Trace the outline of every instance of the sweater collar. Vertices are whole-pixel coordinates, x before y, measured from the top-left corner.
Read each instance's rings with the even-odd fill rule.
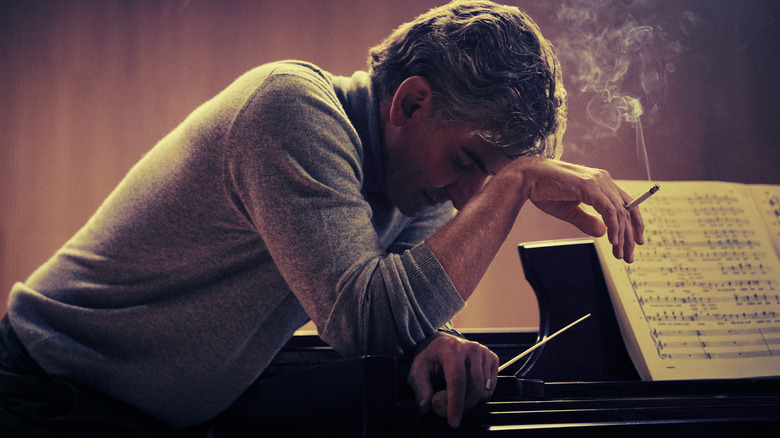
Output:
[[[350,77],[341,77],[333,78],[338,97],[345,110],[347,116],[352,123],[358,134],[363,146],[363,162],[364,184],[365,190],[373,192],[384,190],[384,186],[382,154],[382,144],[379,126],[379,102],[374,91],[369,73],[358,71]]]

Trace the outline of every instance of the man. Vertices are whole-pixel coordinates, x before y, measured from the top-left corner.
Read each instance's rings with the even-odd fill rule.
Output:
[[[638,211],[623,208],[630,199],[605,172],[558,162],[565,123],[565,94],[553,50],[532,21],[517,9],[485,2],[451,4],[432,10],[396,30],[387,40],[370,51],[370,72],[338,78],[308,63],[291,61],[269,64],[250,71],[190,115],[135,166],[84,227],[27,280],[14,286],[2,332],[6,354],[2,362],[3,426],[46,431],[130,429],[145,435],[193,430],[226,410],[256,379],[296,329],[313,319],[322,338],[346,357],[382,353],[414,358],[408,380],[423,411],[429,410],[435,381],[443,377],[450,395],[447,408],[449,424],[457,428],[464,409],[491,395],[497,372],[497,356],[484,347],[441,330],[469,298],[527,200],[592,235],[608,234],[616,256],[631,262],[634,244],[642,242],[642,222]],[[581,202],[593,206],[602,218],[591,217],[579,207]]]

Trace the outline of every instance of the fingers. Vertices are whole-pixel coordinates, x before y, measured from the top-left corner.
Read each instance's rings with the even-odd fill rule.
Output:
[[[633,252],[635,248],[635,244],[641,245],[644,244],[644,229],[645,229],[642,217],[639,207],[633,207],[630,211],[626,210],[628,214],[629,220],[625,223],[627,223],[624,245],[624,260],[629,263],[633,262]],[[620,188],[618,186],[617,188],[626,203],[632,202],[633,198]]]
[[[622,258],[625,262],[633,262],[634,237],[633,228],[631,222],[631,213],[624,207],[632,199],[629,195],[612,182],[613,188],[616,195],[616,212],[618,224],[618,238],[616,242],[613,241],[613,252],[617,258]]]
[[[626,232],[626,228],[630,218],[628,211],[624,207],[626,202],[624,197],[628,196],[614,182],[606,171],[600,174],[604,177],[601,187],[607,202],[602,215],[608,228],[608,233],[609,239],[612,244],[618,258],[622,258]]]
[[[634,233],[634,239],[636,243],[640,245],[644,244],[644,230],[645,228],[641,214],[638,207],[631,210],[631,215],[632,225]]]
[[[604,197],[599,201],[603,203],[600,207],[594,206],[601,215],[608,229],[608,236],[613,248],[613,254],[617,259],[622,259],[628,263],[632,263],[635,245],[644,243],[643,237],[644,225],[638,209],[627,210],[624,206],[634,199],[622,189],[604,172],[606,179],[603,192]]]
[[[493,383],[489,391],[486,399],[493,397],[493,393],[496,392],[496,388],[498,385],[498,365],[499,361],[498,359],[498,355],[489,350],[487,352],[490,358],[490,365],[489,369],[490,373],[490,379]]]
[[[495,392],[498,370],[498,356],[487,348],[475,342],[440,333],[431,338],[431,342],[417,353],[410,370],[408,384],[415,394],[421,412],[426,413],[433,408],[437,414],[446,416],[449,424],[453,428],[457,428],[460,424],[463,412],[482,400],[486,400]],[[447,391],[435,392],[434,383],[443,376]]]
[[[638,207],[634,207],[629,213],[630,220],[627,222],[626,233],[623,245],[623,259],[628,263],[632,263],[634,260],[633,253],[636,245],[640,245],[644,244],[644,225],[641,214]]]
[[[494,392],[497,379],[499,358],[490,350],[479,344],[471,342],[463,344],[465,360],[455,360],[449,369],[445,366],[444,370],[447,387],[447,414],[448,424],[453,428],[457,428],[460,424],[463,412],[469,409],[481,401],[487,400]]]
[[[585,211],[579,202],[573,202],[569,203],[534,203],[541,210],[568,222],[576,227],[581,231],[591,236],[597,237],[601,237],[607,232],[607,228],[601,219]],[[568,210],[562,213],[561,207],[565,208]]]
[[[465,363],[459,362],[450,367],[450,372],[445,366],[445,378],[448,396],[447,401],[447,416],[448,424],[453,428],[459,427],[465,407],[464,406],[468,384],[466,374]]]
[[[431,409],[431,405],[434,392],[434,388],[432,380],[433,373],[429,371],[431,367],[431,363],[424,360],[417,360],[417,357],[411,367],[407,382],[414,393],[421,413],[425,414]]]
[[[486,348],[484,352],[485,356],[485,360],[483,360],[483,384],[482,390],[484,393],[482,400],[487,400],[494,394],[497,384],[497,377],[498,373],[499,359],[497,355]],[[488,379],[490,383],[485,384]]]

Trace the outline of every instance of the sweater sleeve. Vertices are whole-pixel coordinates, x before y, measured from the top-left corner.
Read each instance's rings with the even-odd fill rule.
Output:
[[[435,207],[423,209],[404,229],[388,248],[388,251],[398,253],[415,246],[420,242],[425,240],[445,225],[455,215],[455,210],[451,203],[448,202]]]
[[[398,354],[411,352],[416,344],[451,319],[464,303],[431,250],[423,242],[396,254],[384,252],[372,223],[372,209],[361,192],[363,179],[362,148],[358,135],[352,126],[326,78],[313,70],[276,71],[256,92],[234,121],[229,137],[225,167],[229,190],[236,206],[256,228],[284,279],[316,326],[323,340],[345,356],[382,353]]]

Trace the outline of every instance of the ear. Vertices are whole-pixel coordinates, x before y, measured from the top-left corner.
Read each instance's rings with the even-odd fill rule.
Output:
[[[403,81],[394,94],[391,104],[390,115],[390,122],[397,126],[402,126],[406,124],[419,109],[423,108],[427,109],[431,102],[432,98],[431,88],[429,82],[424,78],[420,76],[412,76]]]

